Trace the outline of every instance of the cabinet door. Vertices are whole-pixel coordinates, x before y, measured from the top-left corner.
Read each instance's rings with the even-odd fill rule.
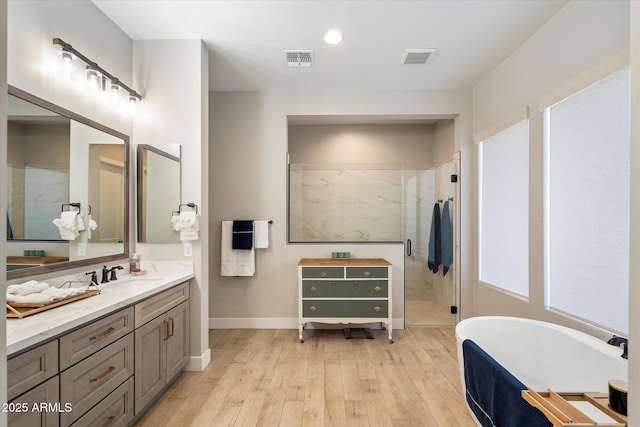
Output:
[[[59,426],[59,413],[67,410],[63,403],[61,407],[59,396],[59,376],[54,377],[24,394],[9,402],[7,409],[10,409],[8,416],[8,423],[9,427],[50,427]]]
[[[166,316],[160,316],[142,326],[135,330],[135,412],[136,416],[146,405],[150,401],[162,390],[166,382],[166,362],[165,341],[167,340],[169,331]]]
[[[8,398],[12,399],[58,373],[58,341],[54,340],[12,358],[8,360],[7,364]]]
[[[165,341],[166,345],[167,380],[171,380],[176,374],[180,372],[187,362],[189,355],[189,303],[187,300],[168,312],[166,316],[169,327],[169,339]]]

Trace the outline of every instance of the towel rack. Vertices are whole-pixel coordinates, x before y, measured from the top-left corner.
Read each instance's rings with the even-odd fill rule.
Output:
[[[447,201],[453,202],[454,198],[453,197],[449,197],[448,199],[447,197]],[[443,199],[438,199],[438,203],[442,203],[443,201]]]
[[[69,206],[71,208],[73,207],[78,209],[78,213],[82,212],[81,211],[81,204],[77,202],[73,203],[69,203],[63,204],[61,206],[61,211],[65,212],[64,211],[65,206]]]
[[[181,204],[179,205],[178,210],[178,214],[182,212],[182,207],[185,206],[189,207],[190,208],[195,209],[196,215],[198,211],[198,205],[192,202],[191,203]]]

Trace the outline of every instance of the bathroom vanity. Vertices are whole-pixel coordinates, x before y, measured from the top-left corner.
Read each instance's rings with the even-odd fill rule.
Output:
[[[330,324],[363,324],[377,322],[385,324],[388,331],[388,339],[392,343],[392,264],[385,259],[377,258],[306,258],[299,261],[298,266],[299,341],[303,343],[303,330],[307,322],[314,322]]]
[[[193,276],[192,265],[161,276],[154,274],[138,277],[124,276],[118,280],[101,286],[101,294],[22,319],[7,319],[8,395],[7,411],[10,426],[101,426],[126,426],[177,378],[189,359],[189,281]]]

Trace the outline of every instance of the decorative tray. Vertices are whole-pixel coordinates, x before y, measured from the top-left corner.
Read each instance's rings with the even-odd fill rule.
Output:
[[[6,305],[7,310],[6,313],[7,318],[21,318],[57,307],[96,295],[100,294],[101,290],[92,282],[88,283],[83,281],[67,281],[60,286],[60,288],[66,287],[71,287],[71,283],[82,283],[87,285],[85,290],[81,293],[76,295],[49,303],[36,302],[30,303],[11,303],[7,302]]]
[[[627,417],[612,410],[609,406],[609,398],[607,393],[586,392],[555,392],[550,389],[546,392],[538,392],[531,390],[522,390],[522,397],[533,406],[540,410],[555,427],[601,426],[614,427],[623,427],[627,425]]]

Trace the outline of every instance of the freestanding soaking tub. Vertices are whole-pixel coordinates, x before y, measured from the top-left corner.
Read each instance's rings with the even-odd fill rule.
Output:
[[[616,379],[627,380],[628,365],[627,360],[621,357],[622,350],[592,336],[573,329],[545,322],[515,317],[485,316],[466,319],[459,323],[456,328],[458,359],[463,394],[470,410],[478,425],[482,425],[472,407],[476,403],[470,394],[465,378],[471,378],[465,371],[464,351],[471,355],[470,345],[481,349],[480,353],[486,353],[514,377],[531,390],[544,391],[548,389],[558,392],[608,392],[608,380]],[[484,369],[471,367],[467,359],[467,371]]]

